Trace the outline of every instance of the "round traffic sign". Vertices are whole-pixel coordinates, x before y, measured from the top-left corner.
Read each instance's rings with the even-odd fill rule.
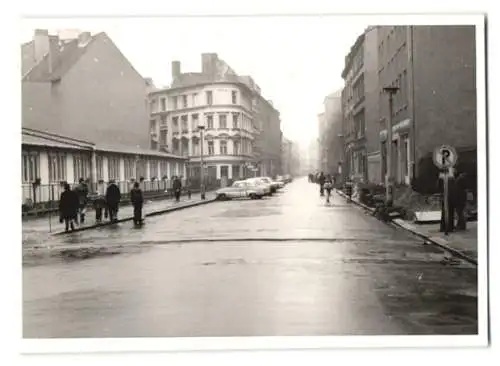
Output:
[[[449,168],[455,166],[458,158],[458,154],[454,148],[448,145],[442,145],[434,150],[433,157],[434,164],[440,169]]]

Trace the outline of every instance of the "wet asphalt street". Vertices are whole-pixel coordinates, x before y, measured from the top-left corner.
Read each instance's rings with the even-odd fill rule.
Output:
[[[53,238],[48,246],[93,246],[95,253],[84,258],[67,255],[26,261],[23,270],[23,337],[28,338],[81,337],[259,336],[442,334],[477,334],[477,272],[475,267],[464,263],[451,265],[444,261],[445,253],[404,232],[385,225],[336,194],[329,205],[319,195],[317,186],[302,178],[294,181],[273,197],[257,200],[218,202],[150,218],[142,228],[133,228],[130,222]]]

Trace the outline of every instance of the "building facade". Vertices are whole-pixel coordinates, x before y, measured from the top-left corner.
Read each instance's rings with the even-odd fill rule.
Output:
[[[380,139],[383,156],[381,170],[382,177],[386,175],[387,121],[389,113],[388,100],[382,89],[386,86],[395,86],[400,89],[394,96],[392,115],[393,124],[392,159],[393,165],[392,170],[396,183],[410,184],[413,177],[423,179],[426,185],[430,185],[436,179],[437,173],[433,166],[431,157],[433,149],[443,144],[454,146],[459,152],[462,163],[469,166],[469,175],[475,175],[475,151],[477,143],[476,104],[476,75],[475,26],[388,26],[380,28],[378,36],[379,56]]]
[[[340,174],[342,170],[342,162],[344,158],[343,127],[341,97],[341,91],[337,91],[325,97],[324,102],[323,125],[319,132],[320,153],[323,155],[321,159],[323,164],[321,169],[329,174]]]
[[[299,147],[297,143],[283,136],[282,144],[281,173],[283,175],[288,174],[293,176],[297,176],[301,174],[301,170],[300,157]]]
[[[51,35],[45,30],[36,30],[32,41],[21,45],[22,67],[22,132],[21,181],[24,205],[29,206],[26,202],[37,203],[58,200],[62,182],[74,184],[81,178],[89,181],[92,192],[103,186],[111,179],[115,180],[125,195],[134,181],[140,181],[145,192],[156,191],[164,192],[174,175],[186,177],[186,158],[149,149],[150,132],[148,128],[147,91],[152,87],[152,82],[141,77],[104,32],[93,36],[88,32],[79,33],[72,38]]]
[[[378,27],[368,27],[363,34],[359,36],[346,58],[342,77],[345,83],[342,93],[343,135],[346,148],[345,155],[344,174],[355,181],[368,181],[369,177],[368,160],[369,155],[371,162],[379,149],[377,125],[378,117],[377,108],[379,100],[376,93],[377,87],[377,41]]]
[[[199,179],[200,173],[201,154],[203,150],[205,177],[220,181],[223,186],[234,180],[256,175],[276,175],[280,168],[281,150],[281,134],[279,114],[260,94],[260,88],[248,77],[240,77],[222,60],[215,54],[202,54],[202,73],[181,73],[181,65],[179,61],[172,62],[172,87],[154,91],[149,94],[150,116],[150,146],[154,149],[166,151],[189,158],[189,176],[194,180]]]

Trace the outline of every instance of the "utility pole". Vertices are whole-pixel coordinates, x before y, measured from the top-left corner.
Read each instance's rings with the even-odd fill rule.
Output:
[[[392,123],[393,100],[393,95],[397,93],[399,89],[398,87],[389,87],[383,87],[384,92],[389,93],[389,115],[387,121],[387,138],[386,142],[387,154],[386,187],[386,203],[388,207],[391,207],[393,203],[393,187],[392,164],[392,129],[393,121]]]
[[[198,128],[200,132],[200,187],[201,199],[204,200],[205,198],[205,194],[204,175],[204,171],[203,150],[203,132],[205,128],[205,127],[200,125]]]

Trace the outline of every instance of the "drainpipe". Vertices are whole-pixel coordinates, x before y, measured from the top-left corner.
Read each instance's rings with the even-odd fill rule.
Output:
[[[417,170],[416,157],[416,131],[415,112],[414,93],[415,95],[414,82],[414,47],[413,26],[408,26],[407,31],[408,58],[409,72],[408,71],[409,79],[408,87],[409,89],[409,98],[411,118],[410,131],[411,141],[410,139],[411,147],[411,158],[412,160],[411,165],[412,169],[411,174],[411,179],[415,178],[418,174]]]

